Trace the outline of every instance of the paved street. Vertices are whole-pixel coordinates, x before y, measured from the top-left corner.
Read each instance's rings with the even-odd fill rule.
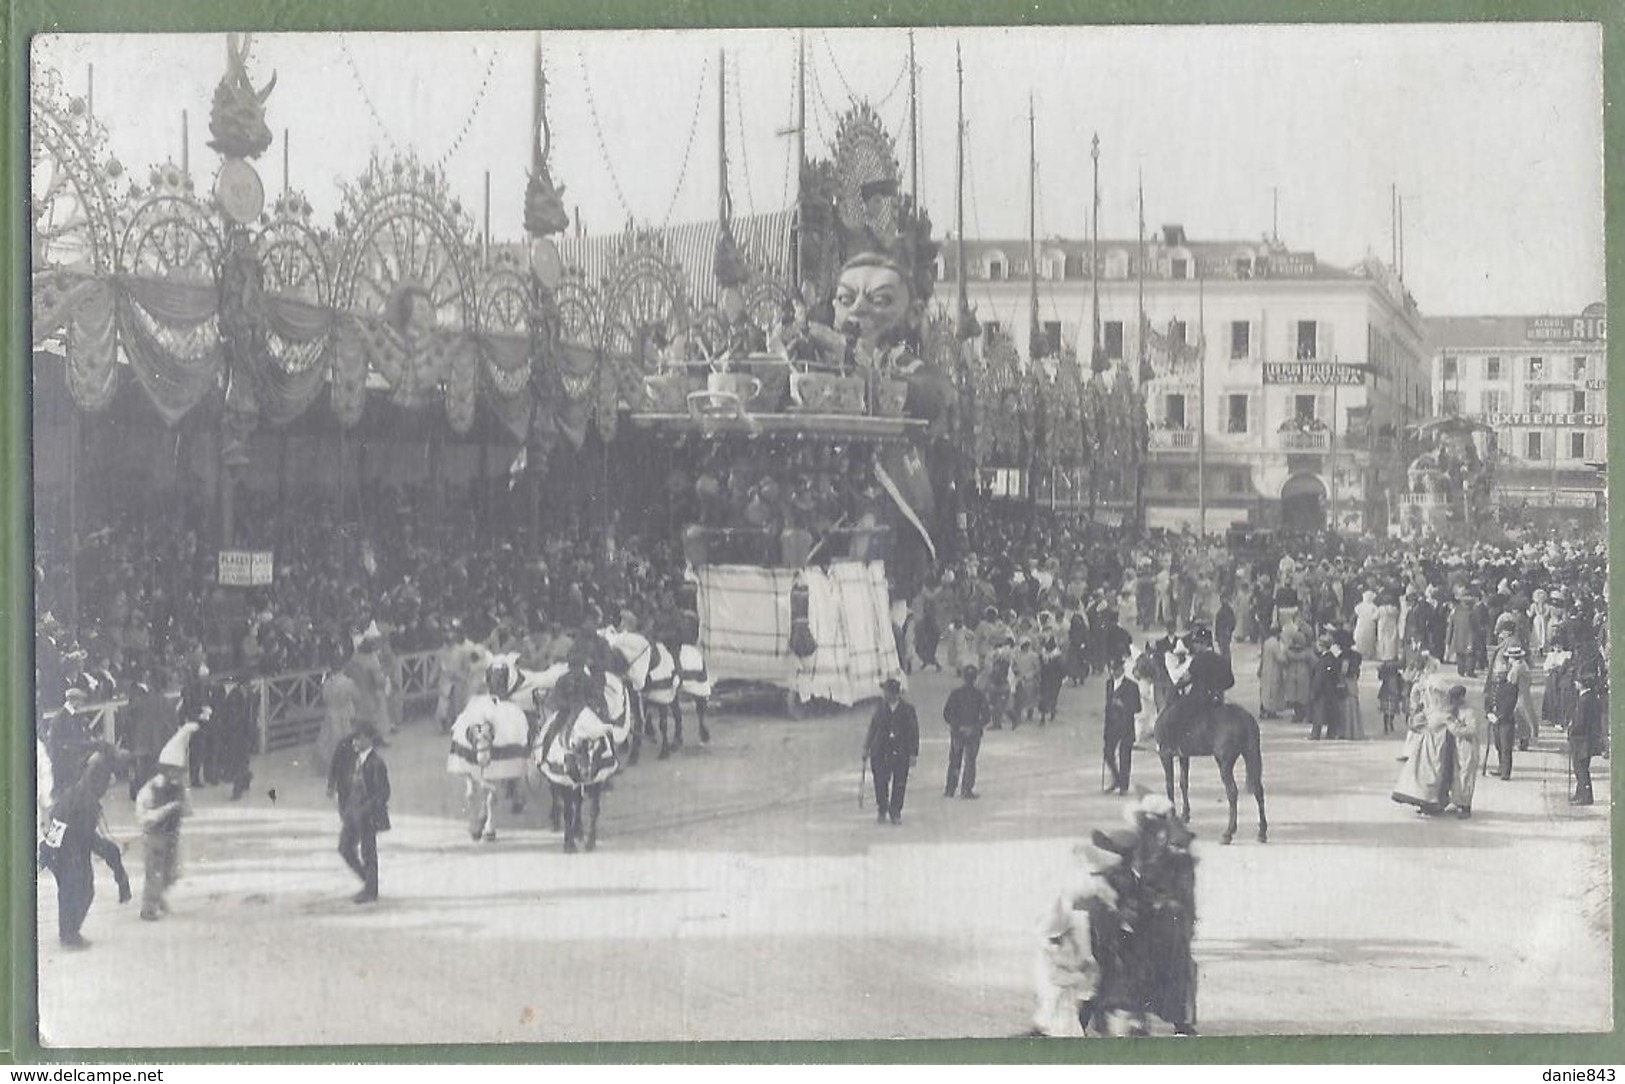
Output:
[[[746,704],[716,715],[712,742],[624,772],[605,799],[599,852],[567,856],[546,826],[546,798],[504,824],[496,844],[471,844],[460,819],[461,789],[444,771],[444,742],[431,723],[410,724],[385,751],[394,783],[393,831],[380,838],[383,898],[375,907],[352,906],[355,883],[334,852],[338,826],[315,771],[289,754],[260,758],[252,795],[232,805],[218,787],[197,792],[169,920],[143,924],[101,870],[84,953],[56,947],[54,884],[41,889],[40,1014],[46,1045],[86,1046],[1014,1036],[1029,1026],[1036,918],[1065,876],[1071,846],[1094,826],[1119,824],[1123,801],[1100,793],[1100,680],[1064,692],[1059,724],[989,733],[983,747],[979,803],[941,798],[948,737],[939,719],[950,679],[931,673],[913,681],[924,743],[901,827],[875,825],[870,795],[858,809],[862,709],[792,721]],[[1389,800],[1400,740],[1383,737],[1368,676],[1365,743],[1308,743],[1303,726],[1264,723],[1271,843],[1253,842],[1253,807],[1244,793],[1237,843],[1220,848],[1224,796],[1211,762],[1192,763],[1193,827],[1198,831],[1200,1022],[1204,1034],[1576,1031],[1610,1027],[1608,810],[1569,807],[1565,763],[1552,734],[1519,762],[1513,781],[1481,780],[1473,820],[1425,819]],[[129,851],[139,893],[139,843],[123,791],[108,796],[108,822]],[[1256,706],[1256,649],[1239,648],[1237,700]],[[1161,787],[1155,758],[1136,753],[1135,781]],[[1607,794],[1607,763],[1599,760],[1599,794]]]

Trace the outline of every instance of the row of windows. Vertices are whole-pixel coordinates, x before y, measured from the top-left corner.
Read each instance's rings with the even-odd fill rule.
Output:
[[[1228,468],[1216,472],[1209,471],[1209,480],[1220,494],[1233,496],[1253,494],[1250,471],[1245,468]],[[1194,493],[1197,489],[1197,476],[1195,471],[1183,468],[1166,468],[1161,473],[1162,489],[1169,493]]]
[[[1542,356],[1531,356],[1525,359],[1527,380],[1539,380],[1556,379],[1562,370],[1561,359],[1548,359]],[[1510,376],[1510,367],[1504,364],[1502,357],[1490,356],[1483,359],[1482,377],[1487,380],[1502,380]],[[1452,355],[1444,355],[1442,359],[1442,376],[1445,381],[1460,379],[1468,368],[1463,362],[1471,359],[1460,359]],[[1572,380],[1589,379],[1591,359],[1587,356],[1574,356],[1569,361],[1567,377]]]
[[[1540,461],[1549,459],[1553,445],[1546,441],[1547,433],[1540,431],[1530,431],[1523,434],[1522,447],[1524,458],[1529,460]],[[1566,445],[1566,456],[1571,459],[1587,459],[1593,443],[1589,433],[1581,431],[1572,431],[1566,434],[1567,440],[1558,442],[1559,449]]]
[[[1038,260],[1038,278],[1048,281],[1089,278],[1089,258],[1084,255],[1065,256],[1046,254]],[[980,270],[982,278],[991,281],[1006,281],[1027,274],[1027,263],[1008,260],[1001,252],[984,255],[978,268],[973,265],[973,271]],[[1100,262],[1103,279],[1126,279],[1138,274],[1138,264],[1129,254],[1120,250],[1113,250],[1101,255]],[[1237,256],[1228,268],[1235,278],[1244,280],[1269,277],[1269,257]],[[1194,277],[1195,262],[1186,255],[1174,255],[1167,260],[1167,276],[1176,280],[1186,280]],[[938,257],[934,274],[937,281],[949,281],[946,259]],[[1154,260],[1148,272],[1152,277],[1161,277],[1162,262]]]
[[[1253,431],[1251,412],[1253,396],[1246,393],[1229,393],[1224,398],[1223,432],[1229,434],[1245,434]],[[1187,396],[1181,393],[1168,393],[1163,398],[1162,423],[1166,428],[1180,430],[1189,428],[1195,421]],[[1292,419],[1300,422],[1311,423],[1319,420],[1319,394],[1307,393],[1292,395],[1290,405]]]
[[[1530,388],[1525,391],[1523,410],[1533,413],[1558,412],[1586,413],[1600,401],[1592,396],[1602,396],[1601,392],[1592,393],[1582,390]],[[1478,411],[1485,414],[1511,412],[1514,406],[1511,394],[1501,389],[1486,389],[1479,392]],[[1441,414],[1464,414],[1462,393],[1455,389],[1444,389],[1441,398]]]
[[[1319,355],[1323,337],[1317,321],[1297,321],[1295,325],[1295,356],[1297,360],[1315,360]],[[1124,357],[1125,341],[1124,321],[1110,320],[1102,324],[1102,344],[1107,360],[1120,360]],[[1229,325],[1230,359],[1240,360],[1252,357],[1251,323],[1247,321],[1231,321]],[[1045,321],[1041,329],[1048,353],[1058,353],[1062,344],[1062,324],[1058,321]],[[1189,342],[1186,322],[1179,320],[1169,322],[1166,335],[1173,342],[1184,346]],[[983,321],[984,332],[997,333],[1002,326],[996,321]]]

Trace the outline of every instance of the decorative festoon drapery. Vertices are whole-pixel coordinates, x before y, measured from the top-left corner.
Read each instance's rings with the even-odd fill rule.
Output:
[[[322,398],[324,387],[339,425],[357,425],[373,392],[410,411],[443,406],[453,432],[470,432],[482,405],[511,437],[542,447],[560,436],[579,447],[590,429],[612,439],[620,412],[640,405],[644,381],[678,340],[704,321],[688,282],[710,282],[716,238],[691,228],[629,233],[593,250],[593,272],[543,289],[521,255],[475,245],[472,219],[448,190],[443,171],[406,156],[375,160],[343,191],[344,205],[329,229],[312,225],[308,200],[287,190],[255,221],[232,224],[177,164],[155,166],[140,187],[107,153],[105,135],[53,74],[41,72],[30,100],[34,159],[33,342],[66,354],[71,399],[81,411],[109,406],[125,365],[168,425],[219,392],[233,424],[286,426]],[[731,228],[755,275],[783,267],[792,213],[737,218]],[[779,297],[754,281],[743,290],[751,306]]]

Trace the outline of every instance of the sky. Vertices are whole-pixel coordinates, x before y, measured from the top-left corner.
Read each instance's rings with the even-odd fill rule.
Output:
[[[1405,280],[1426,315],[1570,313],[1604,296],[1601,32],[1593,23],[1432,26],[1067,27],[915,31],[921,197],[942,237],[954,227],[955,45],[963,49],[967,160],[965,231],[968,238],[1026,236],[1029,94],[1036,123],[1039,235],[1085,237],[1090,199],[1089,138],[1100,135],[1101,237],[1135,236],[1137,178],[1143,178],[1147,228],[1179,222],[1193,239],[1256,239],[1271,232],[1274,199],[1282,243],[1341,266],[1393,252],[1392,185],[1403,198]],[[715,218],[718,198],[718,70],[727,71],[729,180],[735,214],[779,209],[793,202],[792,150],[798,31],[545,32],[540,37],[548,79],[552,174],[589,234]],[[407,151],[445,168],[450,188],[480,225],[487,171],[493,239],[522,240],[522,197],[529,164],[534,33],[270,34],[254,36],[248,68],[257,86],[277,74],[266,117],[278,140],[257,164],[268,192],[280,192],[285,130],[292,187],[303,192],[323,224],[340,208],[340,183],[359,177],[369,157]],[[227,61],[224,35],[44,35],[33,42],[33,63],[55,68],[72,94],[94,86],[93,111],[108,133],[108,152],[134,171],[182,156],[182,111],[189,114],[191,168],[201,187],[211,185],[220,158],[206,146],[209,102]],[[838,117],[855,100],[869,100],[898,139],[899,159],[908,177],[907,30],[807,30],[807,154],[829,156]]]

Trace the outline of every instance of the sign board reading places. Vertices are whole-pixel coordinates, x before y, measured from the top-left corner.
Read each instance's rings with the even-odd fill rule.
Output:
[[[1263,383],[1268,384],[1285,384],[1327,386],[1362,386],[1365,378],[1365,370],[1363,366],[1335,363],[1298,362],[1279,362],[1263,364]]]
[[[217,582],[223,586],[264,586],[272,584],[274,575],[273,553],[269,551],[222,550],[218,555]]]

